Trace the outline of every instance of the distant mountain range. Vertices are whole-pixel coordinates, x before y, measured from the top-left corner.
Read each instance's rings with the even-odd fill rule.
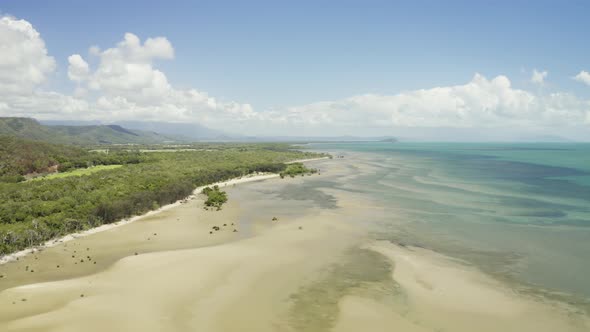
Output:
[[[256,142],[340,142],[363,141],[397,141],[390,136],[368,137],[348,136],[329,136],[324,137],[302,136],[248,136],[232,133],[228,133],[206,127],[202,125],[194,123],[177,123],[146,121],[118,121],[111,124],[134,130],[138,130],[162,134],[180,141],[223,141]],[[78,126],[103,125],[105,124],[97,121],[60,121],[50,120],[48,121],[41,121],[42,124],[53,126]]]
[[[240,135],[230,135],[220,131],[208,128],[202,125],[194,123],[174,123],[150,121],[118,121],[106,125],[114,125],[123,127],[129,129],[162,134],[180,141],[218,140],[234,140],[239,139]],[[91,126],[104,125],[106,124],[96,121],[67,121],[47,120],[40,123],[51,126]]]
[[[45,141],[51,143],[83,145],[100,144],[151,144],[181,142],[185,140],[175,137],[169,136],[154,132],[129,129],[123,127],[119,125],[85,125],[81,126],[67,125],[59,125],[51,126],[40,124],[37,120],[30,118],[6,117],[0,117],[0,135],[6,135],[29,139]]]

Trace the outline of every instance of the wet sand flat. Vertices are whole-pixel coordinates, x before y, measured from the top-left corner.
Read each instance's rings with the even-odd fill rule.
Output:
[[[71,278],[91,274],[103,270],[123,257],[151,252],[207,246],[224,242],[239,237],[239,233],[232,233],[233,229],[239,229],[238,202],[229,202],[222,211],[204,211],[202,199],[192,199],[172,209],[160,212],[159,214],[146,217],[140,221],[73,240],[50,248],[46,248],[12,262],[0,265],[0,271],[5,277],[0,280],[0,290],[18,285]],[[213,225],[222,226],[222,231],[209,234]],[[223,227],[224,222],[229,226]]]
[[[6,331],[25,329],[33,331],[86,331],[123,330],[127,329],[149,331],[176,330],[239,331],[246,327],[259,331],[273,331],[282,322],[274,320],[288,310],[288,297],[314,275],[321,267],[334,261],[342,250],[355,243],[356,232],[341,223],[325,221],[335,217],[321,212],[316,216],[278,226],[259,236],[210,247],[145,254],[124,258],[106,270],[82,278],[23,286],[5,290],[0,297],[3,307],[8,308],[0,316]]]
[[[489,277],[474,268],[452,259],[422,248],[404,247],[387,242],[373,243],[369,248],[389,258],[396,265],[391,277],[400,285],[408,299],[408,306],[405,318],[407,322],[414,322],[415,327],[456,331],[472,331],[476,325],[478,331],[587,331],[590,327],[590,320],[583,315],[575,315],[575,308],[548,300],[541,300],[516,293],[508,287]]]

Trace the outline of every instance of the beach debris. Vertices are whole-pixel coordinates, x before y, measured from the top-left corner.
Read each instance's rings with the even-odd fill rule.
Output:
[[[278,221],[278,218],[276,216],[272,218],[272,221]]]
[[[80,297],[84,297],[84,294],[81,294]]]
[[[4,278],[6,276],[4,274],[0,274],[0,279]]]
[[[87,248],[85,249],[88,251],[91,249]]]
[[[72,255],[72,258],[75,258],[75,255]]]
[[[232,227],[234,224],[235,223],[231,223]]]
[[[95,262],[94,260],[93,264],[97,264],[96,260]]]
[[[209,234],[213,234],[213,231],[210,231]]]
[[[220,227],[218,226],[213,226],[212,229],[216,231],[219,231],[220,229]]]
[[[28,300],[26,298],[22,298],[21,300],[22,302],[26,302]]]
[[[234,229],[233,232],[238,232],[237,229]]]
[[[60,265],[55,266],[58,268],[60,268]]]
[[[84,259],[81,259],[80,262],[83,263],[84,263]]]
[[[138,255],[137,251],[136,253],[135,251],[134,255]]]
[[[224,227],[228,225],[224,223],[223,225]]]
[[[29,266],[28,265],[25,267],[25,271],[28,271],[29,270]]]
[[[301,230],[304,228],[301,226],[299,226],[298,229]]]
[[[154,236],[157,236],[157,233],[153,233]]]

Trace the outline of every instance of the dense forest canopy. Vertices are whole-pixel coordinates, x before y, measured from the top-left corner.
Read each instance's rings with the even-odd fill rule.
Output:
[[[129,147],[114,146],[104,150],[109,152],[89,152],[71,147],[39,146],[46,154],[40,153],[33,143],[28,153],[40,157],[42,167],[56,161],[63,165],[77,165],[82,161],[95,163],[107,161],[124,166],[81,176],[65,177],[15,183],[0,183],[0,255],[16,251],[65,234],[93,227],[143,213],[188,196],[197,187],[255,172],[271,172],[278,173],[285,170],[287,161],[318,156],[313,153],[292,150],[287,144],[207,144],[192,144],[188,151],[164,152],[137,152],[151,149],[141,146],[134,147],[135,151],[128,151]],[[1,154],[2,165],[20,165],[10,159],[17,154],[13,148],[11,154]],[[151,151],[159,151],[154,146]]]
[[[79,147],[54,144],[38,141],[30,140],[9,136],[0,136],[0,182],[18,182],[26,180],[24,176],[58,171],[62,172],[77,168],[84,168],[97,165],[106,165],[138,163],[146,158],[136,151],[115,150],[113,153],[91,152]]]

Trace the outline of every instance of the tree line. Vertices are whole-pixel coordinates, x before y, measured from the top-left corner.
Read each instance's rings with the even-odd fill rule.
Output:
[[[271,150],[262,145],[252,144],[237,148],[231,145],[224,145],[208,151],[168,152],[141,153],[137,152],[119,151],[124,158],[138,156],[134,159],[117,160],[123,167],[102,171],[79,177],[69,177],[17,183],[0,183],[0,255],[6,254],[39,244],[50,239],[144,213],[186,197],[197,187],[246,175],[255,172],[283,172],[287,167],[284,162],[295,159],[308,158],[316,154],[307,152],[293,151],[285,144],[281,150],[274,144]]]

